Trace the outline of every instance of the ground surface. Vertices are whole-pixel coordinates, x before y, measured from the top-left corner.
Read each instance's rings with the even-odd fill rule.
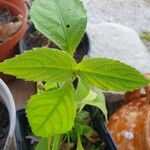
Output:
[[[150,59],[148,55],[146,58],[145,57],[142,57],[142,55],[144,56],[148,54],[144,54],[144,52],[140,52],[140,48],[141,50],[144,51],[141,49],[142,48],[137,46],[137,44],[132,45],[132,47],[127,47],[128,46],[128,42],[126,47],[126,51],[123,52],[123,51],[121,52],[121,48],[120,48],[120,54],[119,54],[118,50],[112,49],[110,54],[110,51],[108,51],[108,54],[105,55],[103,53],[105,51],[105,53],[107,53],[106,51],[108,50],[106,47],[102,47],[102,44],[104,40],[104,37],[103,38],[101,34],[102,32],[99,32],[100,31],[100,24],[105,22],[118,23],[134,29],[140,35],[143,31],[149,31],[150,32],[150,0],[103,0],[102,2],[101,0],[93,0],[92,2],[91,0],[84,0],[84,2],[88,11],[88,26],[87,26],[87,31],[89,34],[90,39],[92,42],[91,42],[91,52],[92,52],[92,55],[91,56],[94,56],[94,54],[93,53],[95,53],[95,56],[108,57],[110,55],[111,58],[117,58],[115,57],[118,54],[118,56],[117,57],[119,57],[119,55],[122,55],[123,58],[125,56],[127,61],[125,61],[125,63],[128,63],[129,65],[134,64],[133,67],[136,67],[138,70],[143,70],[143,72],[150,72],[150,67],[147,67],[150,66],[150,64],[149,63],[147,63],[148,61]],[[135,51],[136,57],[134,57],[134,55],[131,56],[131,54],[127,52],[129,52],[129,49],[132,49],[132,47],[134,47],[134,50],[138,47],[138,50],[137,51]],[[141,64],[142,61],[146,65],[147,65],[146,68],[143,70],[143,67],[137,67],[138,66],[138,64]],[[147,50],[149,50],[150,51],[150,42],[147,43],[146,41]],[[136,57],[138,57],[141,58],[141,60],[137,62],[137,60]],[[108,40],[113,38],[111,38],[106,39],[106,42],[112,42]],[[124,43],[123,40],[120,43]],[[132,55],[134,53],[134,51],[132,51]],[[130,36],[133,41],[132,36]],[[131,39],[126,39],[126,41]],[[122,45],[122,47],[124,47],[124,45]],[[111,49],[111,47],[108,48]],[[141,55],[141,53],[143,53],[143,54]],[[122,58],[119,59],[122,60]],[[130,63],[130,61],[133,61]],[[109,36],[111,36],[111,34]],[[119,37],[117,37],[119,39]],[[102,53],[103,55],[101,55]],[[129,57],[129,59],[127,57]],[[133,62],[135,62],[135,64]],[[132,59],[131,58],[132,57]]]
[[[103,22],[113,22],[120,23],[127,26],[131,27],[137,31],[138,32],[149,30],[150,32],[150,0],[92,0],[94,1],[88,0],[84,0],[85,3],[88,10],[89,22],[89,24],[95,24]]]

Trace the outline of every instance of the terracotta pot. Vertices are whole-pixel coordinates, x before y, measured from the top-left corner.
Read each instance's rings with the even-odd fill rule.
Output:
[[[16,52],[16,47],[15,49],[16,44],[20,41],[24,34],[26,30],[27,26],[27,13],[25,5],[24,0],[0,0],[0,9],[5,8],[7,7],[13,15],[18,16],[18,15],[22,15],[24,19],[22,26],[20,28],[16,34],[15,34],[10,38],[5,41],[6,42],[0,43],[0,62],[4,60],[5,59],[10,58],[14,56],[15,56]],[[1,77],[5,82],[9,82],[10,80],[14,79],[14,77],[7,75],[5,75],[1,73],[0,75],[0,79]]]
[[[150,150],[150,86],[145,88],[146,94],[141,94],[140,90],[134,91],[135,92],[130,92],[125,94],[125,102],[126,104],[121,107],[110,119],[108,123],[108,127],[113,138],[117,145],[118,149],[119,150]]]
[[[10,38],[8,38],[5,42],[1,43],[0,44],[0,61],[2,61],[7,58],[12,57],[14,55],[14,51],[13,49],[23,36],[26,30],[27,22],[27,18],[26,9],[25,5],[24,0],[0,0],[0,9],[3,8],[7,7],[13,15],[18,16],[18,15],[22,15],[24,19],[23,25],[20,28],[17,33]]]

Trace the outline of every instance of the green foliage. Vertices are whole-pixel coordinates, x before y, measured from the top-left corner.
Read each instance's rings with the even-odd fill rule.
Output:
[[[79,69],[79,75],[81,78],[83,80],[87,82],[92,86],[105,90],[110,91],[129,91],[137,89],[146,85],[149,81],[141,74],[138,71],[131,67],[125,64],[118,61],[104,58],[89,58],[91,59],[86,59],[80,63],[78,67]]]
[[[56,90],[51,91],[47,92],[43,92],[43,93],[32,96],[27,105],[26,111],[28,119],[30,123],[30,125],[34,134],[41,137],[48,137],[68,132],[72,127],[74,123],[74,120],[76,112],[76,106],[74,94],[74,91],[71,85],[65,84],[64,86]]]
[[[147,31],[143,32],[141,35],[141,38],[146,40],[149,41],[150,41],[150,31],[148,32],[149,31],[145,32]]]
[[[54,139],[52,146],[52,150],[58,150],[59,148],[60,141],[61,137],[60,135],[56,135],[55,134]]]
[[[40,81],[42,87],[37,95],[32,96],[28,102],[26,109],[27,116],[31,127],[34,134],[38,136],[43,137],[37,146],[35,150],[44,150],[49,149],[57,150],[63,133],[68,135],[68,143],[70,136],[77,141],[77,150],[84,150],[81,141],[80,136],[93,133],[93,130],[88,126],[89,120],[89,114],[82,110],[84,106],[89,105],[95,106],[102,110],[107,118],[107,113],[104,96],[100,90],[93,92],[92,88],[99,88],[103,90],[116,91],[128,91],[137,89],[144,86],[149,82],[140,72],[129,66],[118,61],[104,58],[90,58],[84,59],[81,63],[77,64],[72,56],[80,41],[84,33],[87,21],[86,11],[81,0],[35,0],[31,8],[30,16],[36,28],[58,45],[62,50],[46,48],[37,48],[15,57],[0,63],[0,72],[17,76],[19,78],[31,81]],[[77,89],[74,89],[72,83],[76,77],[79,79]],[[43,86],[42,81],[47,83]]]
[[[36,150],[48,150],[48,139],[46,138],[42,138],[38,144],[37,145],[35,149]]]
[[[36,48],[31,51],[29,51],[21,55],[17,56],[14,58],[7,60],[0,64],[0,71],[17,76],[18,78],[22,78],[31,81],[42,81],[57,82],[61,82],[67,80],[69,80],[72,75],[74,68],[75,70],[76,64],[74,60],[70,55],[65,52],[56,49],[42,48]]]
[[[71,54],[73,54],[73,53],[79,44],[84,33],[87,22],[87,18],[86,11],[83,6],[82,2],[79,0],[35,0],[31,8],[30,15],[33,22],[36,28],[49,38],[55,43],[62,49],[67,52]]]
[[[78,79],[78,84],[76,92],[75,91],[76,97],[76,101],[80,101],[86,97],[89,93],[90,89],[90,86],[82,80],[79,78]]]
[[[50,91],[58,88],[56,83],[46,83],[44,86],[44,90],[46,91]]]
[[[90,105],[98,107],[103,112],[105,116],[106,119],[107,117],[107,112],[105,100],[104,93],[103,95],[102,91],[99,91],[96,93],[92,91],[90,91],[88,95],[86,95],[88,96],[84,98],[80,103],[80,109],[81,111],[83,107],[84,108],[85,105]]]

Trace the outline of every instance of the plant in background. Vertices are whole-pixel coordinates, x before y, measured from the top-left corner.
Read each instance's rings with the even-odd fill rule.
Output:
[[[145,31],[143,32],[142,32],[140,36],[141,36],[141,38],[145,40],[150,41],[150,32],[146,31]]]
[[[104,96],[101,91],[102,90],[123,92],[135,90],[146,85],[149,81],[141,74],[133,68],[116,60],[104,58],[84,58],[83,61],[77,64],[73,57],[73,55],[85,31],[87,20],[87,15],[82,2],[79,0],[59,0],[61,1],[53,0],[34,0],[30,13],[31,19],[37,29],[59,46],[62,50],[46,48],[47,47],[39,48],[35,48],[31,51],[25,53],[0,63],[0,71],[9,74],[15,75],[16,77],[31,81],[42,81],[46,82],[43,91],[31,97],[27,104],[26,111],[29,122],[33,132],[37,136],[42,137],[36,148],[37,150],[42,149],[47,149],[58,150],[61,143],[66,138],[68,142],[68,149],[71,148],[71,140],[77,141],[77,149],[82,150],[83,148],[81,139],[82,135],[87,135],[91,129],[88,125],[88,121],[85,120],[89,114],[85,111],[83,109],[85,105],[92,105],[101,109],[106,116],[107,112],[105,106]],[[78,83],[77,88],[74,88],[72,82],[78,77]],[[91,88],[96,88],[100,89],[99,91],[95,92]]]

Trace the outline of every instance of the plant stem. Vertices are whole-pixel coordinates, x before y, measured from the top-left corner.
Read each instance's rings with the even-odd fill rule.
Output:
[[[56,135],[55,137],[54,135],[54,140],[52,146],[52,150],[58,150],[59,149],[59,145],[61,136],[60,135]]]
[[[67,134],[67,138],[68,146],[67,150],[70,150],[70,137],[68,132]]]
[[[52,140],[51,142],[52,138],[50,137],[48,141],[48,150],[51,150],[51,144]]]

